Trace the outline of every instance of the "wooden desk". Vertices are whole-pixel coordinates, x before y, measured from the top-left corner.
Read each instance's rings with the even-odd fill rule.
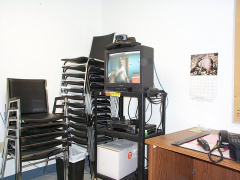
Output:
[[[178,141],[197,134],[197,133],[186,130],[169,134],[148,139],[144,142],[149,145],[148,174],[148,180],[159,180],[157,179],[165,180],[188,180],[192,179],[197,180],[215,180],[213,179],[219,180],[223,179],[224,180],[240,180],[240,163],[227,159],[225,159],[219,163],[216,164],[211,162],[208,157],[208,154],[199,152],[192,150],[179,147],[171,145],[171,143]],[[211,131],[212,134],[217,134],[217,131]]]

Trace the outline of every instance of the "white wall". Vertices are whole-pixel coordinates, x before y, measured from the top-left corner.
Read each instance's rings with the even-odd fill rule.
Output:
[[[60,59],[67,58],[72,58],[82,56],[88,56],[90,51],[92,36],[101,35],[101,28],[102,24],[101,19],[101,1],[69,0],[24,0],[20,1],[16,0],[0,0],[0,59],[1,63],[0,68],[0,111],[2,115],[4,112],[4,107],[6,99],[6,78],[42,78],[47,79],[48,83],[49,103],[50,110],[52,108],[54,97],[59,95],[60,90],[61,70],[63,63]],[[4,127],[1,120],[0,127]],[[0,136],[0,141],[2,141],[4,137]]]
[[[166,116],[166,132],[168,133],[184,129],[199,125],[214,129],[226,129],[233,132],[239,132],[240,124],[236,124],[232,123],[233,95],[233,52],[234,46],[233,42],[234,32],[234,16],[235,0],[169,0],[152,0],[148,1],[140,0],[124,0],[120,1],[116,0],[103,0],[103,33],[106,31],[114,31],[118,34],[125,34],[136,37],[137,41],[143,44],[154,48],[155,63],[160,80],[165,90],[168,94],[169,103]],[[195,54],[214,53],[219,52],[218,60],[217,97],[211,102],[200,102],[191,99],[189,94],[190,78],[190,65],[191,55]],[[154,107],[153,117],[150,123],[159,123],[158,108]],[[161,88],[159,86],[155,76],[155,84],[157,88]],[[133,110],[136,108],[131,106]]]
[[[50,110],[52,109],[54,97],[59,96],[61,75],[61,67],[63,63],[60,59],[67,58],[73,58],[81,56],[88,56],[90,51],[92,37],[101,35],[102,17],[102,1],[94,0],[89,1],[85,0],[20,0],[0,0],[0,88],[0,113],[4,114],[4,106],[6,102],[6,78],[40,78],[47,79],[48,84],[49,104]],[[3,141],[4,130],[2,120],[0,120],[0,142]],[[15,168],[7,168],[6,176],[13,173]]]
[[[98,35],[108,34],[112,32],[122,33],[136,37],[137,41],[154,48],[155,63],[160,80],[168,94],[169,102],[166,119],[166,129],[167,133],[192,127],[199,124],[206,127],[217,129],[226,129],[233,132],[239,132],[240,124],[232,124],[233,88],[233,64],[234,10],[235,0],[150,0],[146,1],[142,0],[93,0],[89,1],[84,0],[0,0],[0,103],[0,112],[3,114],[6,94],[6,78],[10,77],[19,78],[44,78],[48,80],[48,87],[50,107],[51,109],[54,97],[59,95],[61,75],[62,58],[68,58],[89,55],[92,37]],[[219,58],[217,82],[217,98],[210,102],[202,102],[191,100],[189,94],[189,80],[190,56],[194,54],[211,53],[218,52]],[[159,123],[158,108],[155,106],[151,123]],[[0,122],[1,142],[3,139],[4,123]],[[131,106],[131,112],[135,112],[135,107]],[[156,88],[160,87],[155,78]]]

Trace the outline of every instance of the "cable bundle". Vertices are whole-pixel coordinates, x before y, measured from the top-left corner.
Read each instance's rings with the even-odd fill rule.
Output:
[[[160,104],[163,100],[163,98],[166,98],[167,94],[165,91],[154,88],[149,88],[147,91],[147,99],[148,99],[150,103],[155,104]]]

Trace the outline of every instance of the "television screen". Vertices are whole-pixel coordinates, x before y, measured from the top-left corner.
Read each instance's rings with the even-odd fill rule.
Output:
[[[108,83],[140,83],[140,51],[133,51],[129,52],[125,52],[115,53],[109,54],[107,66],[108,77],[107,80]]]
[[[134,46],[130,47],[118,48],[105,51],[104,76],[104,91],[127,92],[131,92],[146,91],[149,87],[153,87],[153,48],[145,46]]]

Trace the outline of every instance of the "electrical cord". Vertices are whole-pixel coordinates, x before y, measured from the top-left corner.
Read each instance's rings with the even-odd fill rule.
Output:
[[[144,157],[144,159],[148,162],[148,159],[149,158]],[[148,163],[147,164],[145,167],[146,169],[148,167]]]
[[[3,117],[0,111],[0,115],[3,123],[5,126],[5,122],[6,122]]]
[[[155,65],[154,61],[153,63],[154,67],[154,71],[156,75],[158,82],[161,88],[164,90],[164,89],[161,83],[160,82],[159,77],[158,77]]]
[[[132,99],[132,97],[130,97],[130,99],[128,103],[128,115],[130,121],[132,119],[130,115],[130,103]],[[135,118],[138,119],[138,114],[137,116],[138,110],[138,105],[135,112]]]
[[[159,84],[163,91],[165,91],[159,79],[156,69],[154,61],[153,60],[154,71],[157,78],[157,80]],[[166,98],[166,104],[165,109],[168,107],[169,101],[167,96]]]
[[[4,126],[6,126],[6,123],[5,125],[7,117],[6,112],[7,111],[6,108],[6,103],[5,105],[5,112],[3,113],[4,117],[3,118],[1,111],[0,114],[1,118]]]
[[[159,109],[160,113],[160,117],[162,117],[162,108],[162,104],[161,104]],[[161,119],[159,125],[157,129],[159,129],[162,124],[162,118]]]
[[[152,102],[151,104],[151,113],[149,119],[144,123],[147,124],[149,122],[152,116]]]
[[[130,103],[132,98],[131,96],[130,99],[128,103],[128,113],[129,119],[131,119],[130,114],[130,109],[129,111],[130,107]]]
[[[156,129],[159,129],[162,124],[163,121],[162,116],[162,110],[167,94],[164,90],[159,90],[155,88],[149,88],[147,91],[147,98],[151,104],[151,113],[150,117],[146,123],[149,122],[150,119],[152,115],[152,104],[157,105],[159,105],[160,118],[160,122],[158,128]]]
[[[145,111],[146,113],[150,104],[151,104],[151,112],[150,116],[148,120],[145,124],[149,122],[151,118],[152,114],[152,103],[149,102]],[[131,98],[133,97],[131,97],[128,104],[128,113],[129,119],[131,119],[130,114],[130,106]],[[137,116],[138,110],[138,106],[137,106],[135,114],[135,118],[138,119],[138,114]]]
[[[148,109],[148,108],[151,103],[149,102],[145,111],[146,113]]]
[[[216,147],[215,147],[209,151],[208,155],[210,160],[215,163],[218,163],[222,161],[223,159],[223,155],[220,149],[220,148],[224,148],[227,147],[223,145],[219,145],[219,139],[216,144]],[[216,161],[212,159],[211,155],[213,155],[211,153],[217,149],[219,151],[220,155],[220,159],[216,160]]]
[[[114,101],[115,109],[114,107],[115,111],[112,115],[115,116],[117,116],[119,109],[119,98],[117,97],[111,97],[111,101]]]
[[[138,119],[138,106],[137,106],[135,114],[135,118]]]

